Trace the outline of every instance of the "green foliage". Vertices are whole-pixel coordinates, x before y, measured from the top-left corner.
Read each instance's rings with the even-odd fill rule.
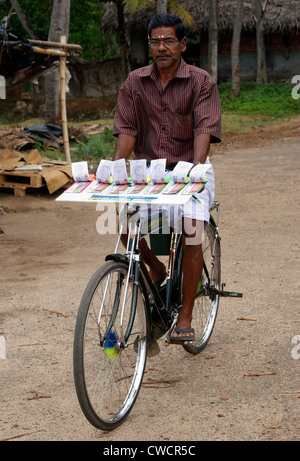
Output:
[[[135,13],[138,9],[142,9],[145,8],[155,1],[153,0],[124,0],[124,5],[131,13]]]
[[[218,86],[221,100],[222,111],[234,112],[235,114],[268,116],[276,119],[293,116],[300,114],[300,105],[299,100],[293,99],[291,94],[293,86],[289,84],[281,83],[258,84],[254,82],[242,82],[240,89],[240,96],[238,99],[231,94],[231,83],[221,84]]]
[[[40,40],[47,40],[50,23],[51,14],[52,6],[52,0],[22,0],[20,3],[22,10],[26,16],[29,23],[36,34]],[[28,38],[28,35],[21,24],[16,14],[13,13],[10,20],[10,27],[9,27],[14,34],[21,37]],[[7,16],[11,8],[11,4],[9,0],[5,0],[0,3],[0,16],[1,20],[4,16]]]
[[[112,133],[112,129],[108,128],[105,128],[105,131],[101,134],[90,137],[86,143],[81,142],[79,147],[72,154],[72,160],[76,159],[77,161],[84,160],[93,159],[99,162],[102,157],[107,159],[113,157],[116,140]]]
[[[168,8],[169,12],[173,11],[177,16],[179,16],[186,27],[193,27],[194,25],[194,19],[183,6],[178,3],[174,0],[168,0]]]
[[[71,3],[70,22],[69,43],[80,44],[82,47],[82,58],[88,60],[103,60],[115,55],[118,53],[119,47],[117,39],[117,34],[112,34],[105,32],[101,29],[101,21],[103,9],[100,3],[96,3],[92,0],[85,0],[84,2],[80,1],[74,1]]]

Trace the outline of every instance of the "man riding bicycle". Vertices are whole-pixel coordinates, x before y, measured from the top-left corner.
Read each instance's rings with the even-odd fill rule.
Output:
[[[128,158],[133,151],[137,159],[145,159],[150,163],[153,159],[165,158],[167,170],[173,170],[180,159],[195,164],[211,163],[208,156],[211,143],[221,142],[221,116],[219,96],[217,86],[208,73],[197,67],[186,64],[181,55],[186,49],[186,41],[184,27],[180,18],[173,15],[157,15],[150,22],[148,28],[149,44],[154,64],[133,71],[128,76],[120,90],[114,118],[114,135],[118,137],[115,150],[114,159]],[[179,218],[182,219],[183,255],[183,304],[170,340],[171,343],[181,344],[185,341],[194,341],[194,332],[191,327],[193,307],[197,288],[203,270],[202,237],[204,227],[209,221],[209,210],[214,198],[214,172],[211,166],[207,172],[207,183],[203,192],[196,194],[197,199],[191,198],[180,210]],[[165,266],[149,248],[144,238],[140,242],[140,249],[143,260],[149,267],[149,272],[153,281],[159,286],[166,276]]]

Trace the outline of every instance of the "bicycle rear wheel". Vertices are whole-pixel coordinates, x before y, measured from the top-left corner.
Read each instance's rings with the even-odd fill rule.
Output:
[[[120,262],[110,261],[103,265],[92,277],[86,288],[79,308],[75,330],[73,360],[75,385],[78,399],[83,413],[90,423],[97,428],[104,430],[112,430],[125,420],[132,408],[136,399],[142,382],[147,353],[147,335],[148,325],[143,288],[139,283],[136,293],[132,279],[128,285],[128,290],[125,294],[126,279],[128,272],[128,264]],[[125,301],[125,307],[123,311],[123,301]]]
[[[213,270],[211,272],[211,264],[215,233],[214,225],[211,221],[205,229],[202,246],[204,265],[203,273],[199,284],[193,310],[193,317],[192,326],[195,331],[195,340],[191,343],[187,343],[183,344],[184,349],[191,354],[197,354],[203,350],[207,345],[212,333],[217,315],[219,303],[219,295],[209,290],[210,286],[219,289],[221,285],[220,243],[219,238],[215,242],[215,254]]]

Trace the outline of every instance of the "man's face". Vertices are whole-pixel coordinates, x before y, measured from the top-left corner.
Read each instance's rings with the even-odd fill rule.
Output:
[[[152,30],[150,39],[153,41],[158,40],[157,44],[154,47],[150,42],[150,48],[153,59],[157,63],[158,68],[163,69],[174,67],[178,65],[182,52],[186,51],[186,39],[184,38],[179,42],[176,36],[175,29],[172,27],[160,27]]]

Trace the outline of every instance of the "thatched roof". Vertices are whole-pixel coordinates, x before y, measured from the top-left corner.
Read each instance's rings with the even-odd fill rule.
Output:
[[[265,33],[276,32],[286,32],[294,30],[298,31],[300,24],[300,0],[268,0],[264,15],[263,26]],[[209,0],[177,0],[191,15],[194,18],[196,31],[204,31],[208,29],[209,17]],[[219,0],[218,5],[218,23],[219,31],[229,30],[233,28],[236,6],[236,0]],[[153,6],[148,7],[132,15],[126,11],[126,26],[128,27],[143,24],[147,25],[150,20],[155,14],[155,1]],[[255,13],[254,0],[244,0],[243,30],[254,30],[256,27],[256,17]],[[106,28],[114,29],[117,25],[117,20],[116,7],[114,3],[104,3],[105,12],[102,25]]]
[[[281,32],[294,29],[298,30],[300,23],[300,4],[299,0],[268,0],[264,16],[263,26],[265,32]],[[220,30],[233,29],[236,7],[236,0],[219,0],[218,23]],[[209,2],[201,2],[187,1],[185,4],[194,18],[198,28],[208,29]],[[248,30],[256,29],[256,18],[254,0],[244,0],[243,29]]]

